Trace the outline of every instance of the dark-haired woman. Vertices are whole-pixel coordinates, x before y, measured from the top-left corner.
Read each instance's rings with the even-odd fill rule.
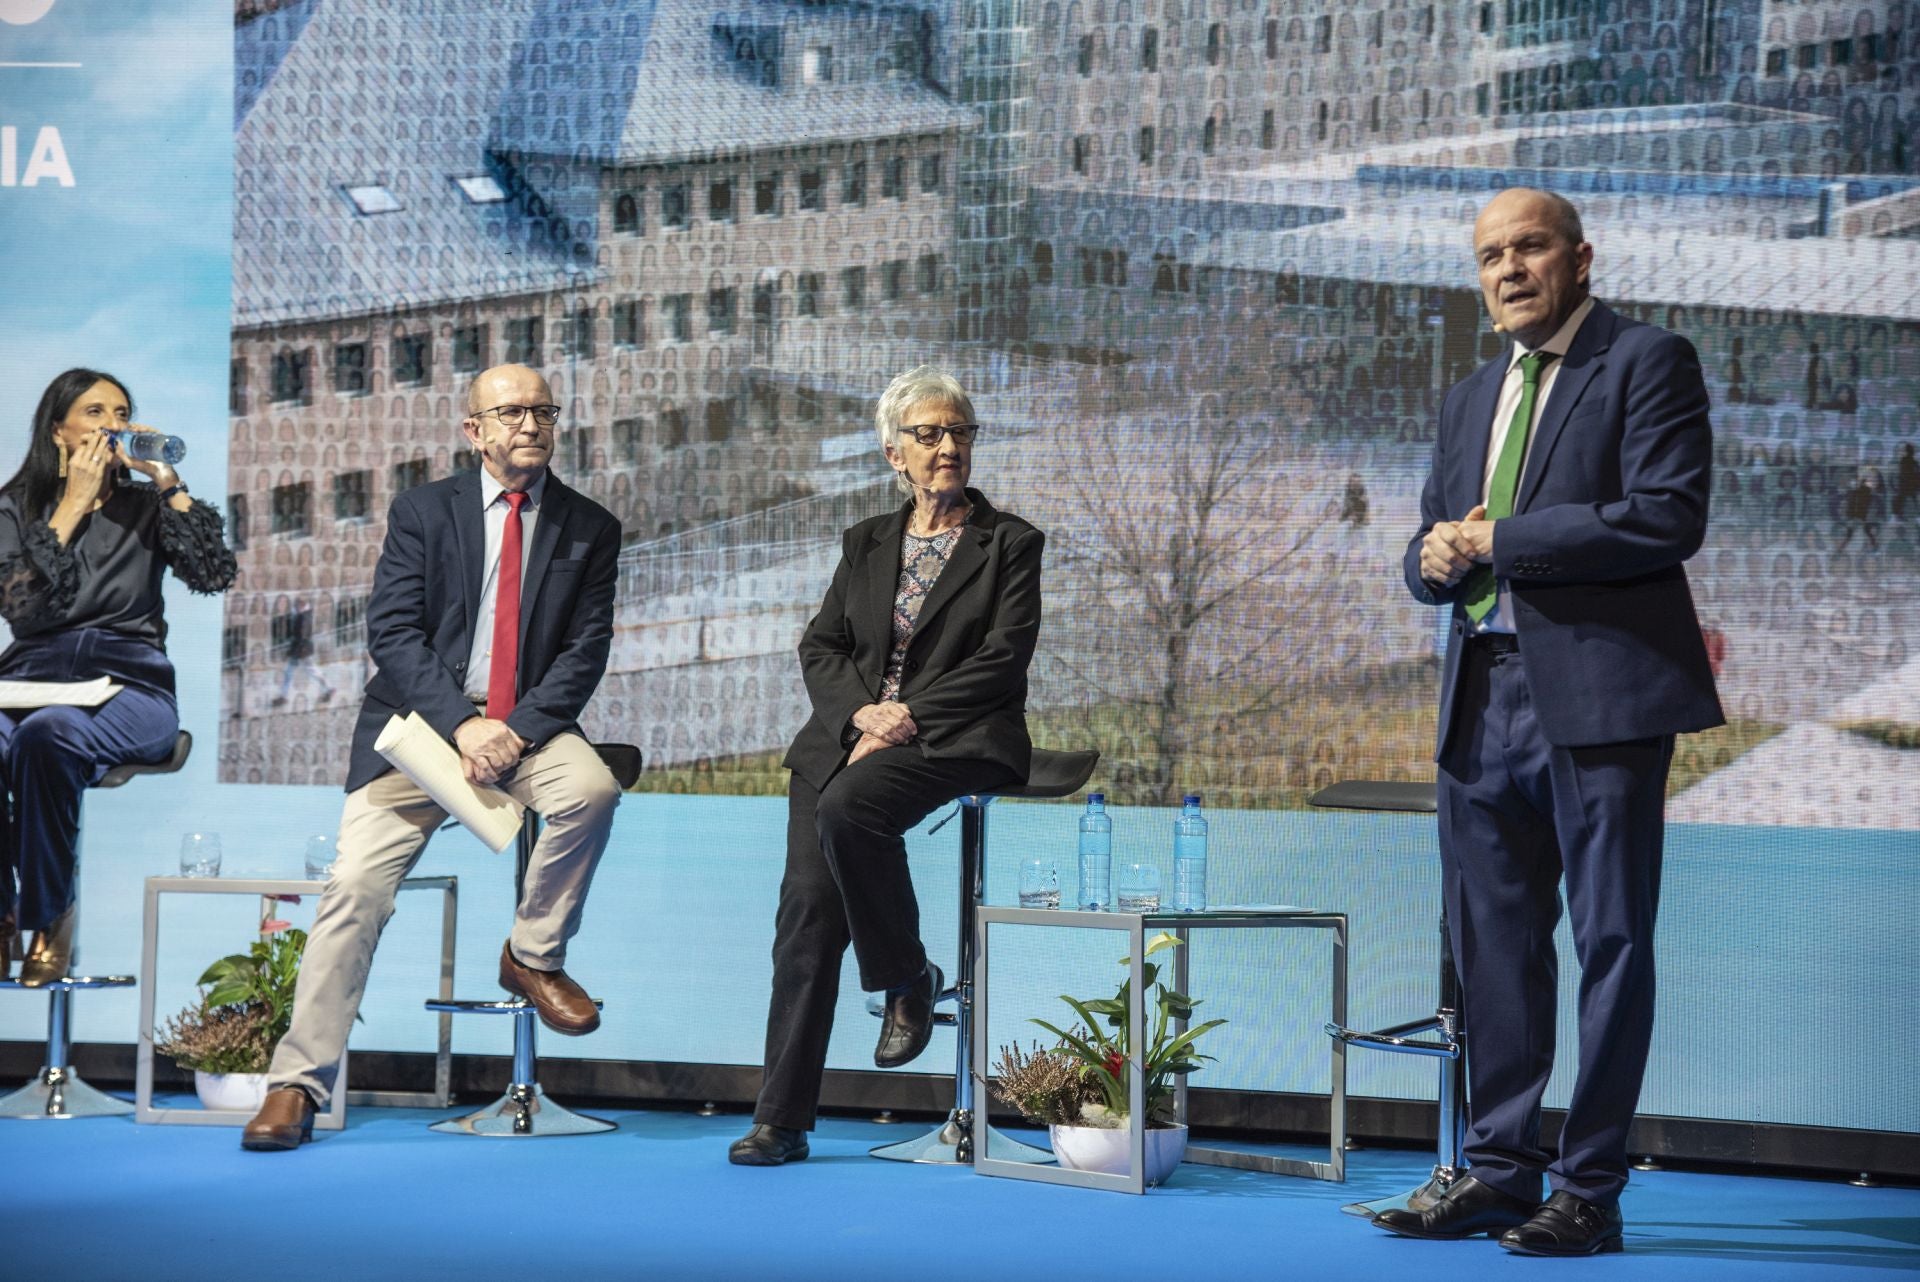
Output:
[[[0,711],[0,944],[0,979],[8,975],[20,932],[35,932],[19,979],[38,987],[67,974],[75,924],[75,852],[82,792],[114,765],[164,761],[178,733],[174,672],[164,650],[162,575],[169,566],[193,591],[223,592],[237,573],[217,509],[192,498],[171,466],[128,458],[111,433],[153,429],[131,423],[132,398],[120,380],[99,371],[72,368],[56,377],[39,400],[25,463],[0,490],[0,610],[15,639],[0,657],[0,680],[61,682],[108,677],[123,687],[99,706]],[[132,481],[129,470],[143,473],[151,484]]]

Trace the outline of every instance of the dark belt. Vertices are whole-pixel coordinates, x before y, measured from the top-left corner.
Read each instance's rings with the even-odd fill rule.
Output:
[[[1517,635],[1495,632],[1487,632],[1473,635],[1468,639],[1471,645],[1492,656],[1499,657],[1518,655],[1520,651]]]

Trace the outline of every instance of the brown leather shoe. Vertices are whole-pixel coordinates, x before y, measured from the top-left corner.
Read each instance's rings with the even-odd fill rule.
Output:
[[[499,975],[500,987],[532,1002],[542,1023],[557,1033],[569,1036],[584,1035],[597,1029],[601,1023],[599,1010],[581,987],[561,970],[541,971],[523,965],[512,955],[510,943],[503,945]]]
[[[77,903],[73,903],[45,928],[35,932],[33,942],[22,965],[19,981],[23,987],[40,987],[67,977],[72,955],[77,917]]]
[[[313,1102],[304,1090],[298,1087],[281,1087],[270,1091],[258,1113],[247,1123],[242,1133],[241,1147],[253,1151],[275,1151],[296,1149],[303,1143],[310,1141],[316,1111]]]

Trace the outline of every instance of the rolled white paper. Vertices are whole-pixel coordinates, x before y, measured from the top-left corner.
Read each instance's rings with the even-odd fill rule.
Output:
[[[392,716],[374,744],[376,750],[489,848],[499,853],[514,842],[519,832],[524,808],[500,788],[471,784],[465,777],[458,752],[414,711],[404,718]]]

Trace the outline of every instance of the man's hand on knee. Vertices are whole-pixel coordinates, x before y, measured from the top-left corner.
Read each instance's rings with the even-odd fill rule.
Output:
[[[475,716],[456,727],[454,739],[462,759],[463,772],[469,782],[481,785],[492,785],[517,764],[527,745],[525,741],[502,721]]]

